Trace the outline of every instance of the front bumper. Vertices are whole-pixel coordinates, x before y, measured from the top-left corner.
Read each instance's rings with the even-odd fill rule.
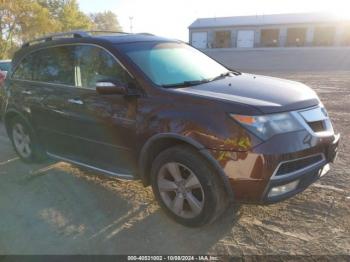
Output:
[[[334,137],[334,141],[325,147],[325,152],[318,155],[322,158],[318,162],[311,164],[308,166],[295,171],[278,176],[273,174],[267,186],[262,198],[262,202],[268,204],[275,203],[284,200],[293,196],[305,190],[307,187],[326,174],[327,174],[330,169],[330,164],[328,163],[333,163],[335,160],[338,152],[338,148],[340,136],[339,134]],[[270,196],[269,194],[273,188],[282,186],[296,181],[296,187],[288,192],[273,196]]]
[[[328,172],[330,163],[334,162],[337,152],[340,136],[336,135],[314,139],[308,139],[309,133],[304,131],[285,134],[276,137],[249,152],[235,152],[211,151],[212,155],[218,160],[231,185],[235,197],[235,201],[252,203],[269,204],[278,202],[291,197],[304,190],[315,181]],[[269,194],[272,188],[286,185],[297,180],[297,186],[290,191],[276,195]],[[314,157],[315,161],[303,166],[295,161],[313,158]],[[281,169],[282,164],[286,165]],[[280,170],[284,171],[279,174]],[[306,161],[300,161],[301,163]]]

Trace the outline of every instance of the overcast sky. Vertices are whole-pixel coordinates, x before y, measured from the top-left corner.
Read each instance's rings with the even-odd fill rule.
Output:
[[[204,0],[78,0],[80,6],[83,11],[89,13],[110,10],[116,13],[124,31],[130,31],[130,18],[132,16],[133,32],[148,32],[167,37],[188,41],[188,27],[196,18],[203,17],[214,17],[229,16],[270,14],[283,13],[318,12],[331,12],[343,17],[346,16],[350,18],[350,0],[243,0],[239,1],[235,0],[212,0],[208,1]]]

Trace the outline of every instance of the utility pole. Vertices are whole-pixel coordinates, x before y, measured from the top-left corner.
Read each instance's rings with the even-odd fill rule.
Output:
[[[129,17],[130,23],[130,33],[134,32],[133,31],[133,18],[135,17],[131,16]]]

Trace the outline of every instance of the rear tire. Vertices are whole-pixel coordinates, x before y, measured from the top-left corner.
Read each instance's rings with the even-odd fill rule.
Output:
[[[159,154],[153,162],[151,172],[151,183],[154,194],[158,202],[168,216],[183,225],[190,227],[198,227],[212,222],[222,214],[228,204],[227,197],[223,184],[218,175],[210,166],[208,162],[195,150],[188,146],[181,146],[170,147]]]
[[[14,148],[19,157],[26,163],[38,163],[42,162],[47,159],[47,156],[40,146],[36,137],[33,132],[30,128],[28,124],[20,117],[15,117],[10,121],[9,130],[9,135]]]

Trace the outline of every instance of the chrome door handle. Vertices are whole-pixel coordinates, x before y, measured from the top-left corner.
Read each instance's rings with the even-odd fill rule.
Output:
[[[22,91],[22,94],[28,95],[32,95],[32,92],[27,90],[23,90],[25,91]]]
[[[82,105],[84,104],[82,100],[76,99],[68,99],[68,102],[73,104]]]

